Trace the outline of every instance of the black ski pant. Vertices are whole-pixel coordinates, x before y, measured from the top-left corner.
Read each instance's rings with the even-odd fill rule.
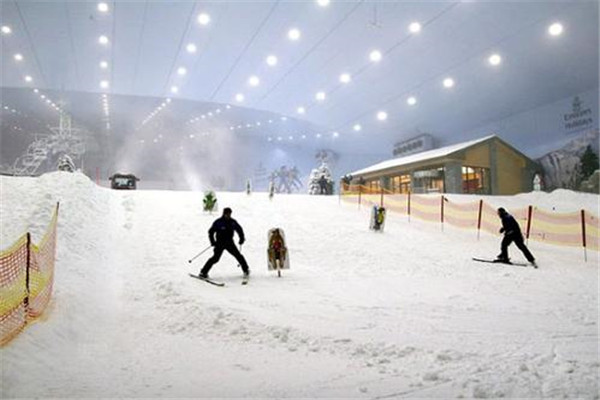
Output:
[[[519,234],[520,235],[505,235],[502,241],[501,246],[501,253],[500,258],[508,260],[508,247],[513,241],[516,246],[520,249],[526,258],[529,262],[533,262],[535,259],[524,243],[523,236]]]
[[[202,274],[208,274],[213,265],[217,263],[220,259],[222,254],[226,250],[237,260],[241,267],[244,273],[249,272],[249,268],[247,263],[244,257],[239,251],[236,246],[232,241],[227,243],[217,243],[214,248],[214,253],[212,257],[206,262],[201,271]]]

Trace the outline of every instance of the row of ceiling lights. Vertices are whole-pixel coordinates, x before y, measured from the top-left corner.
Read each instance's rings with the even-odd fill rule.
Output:
[[[216,116],[222,112],[221,108],[218,108],[213,111],[210,111],[204,114],[202,114],[198,117],[193,118],[189,120],[189,123],[194,123],[203,120],[211,118],[214,116]],[[227,110],[231,109],[231,105],[227,104],[226,103],[225,108]]]
[[[564,29],[561,23],[555,22],[548,27],[548,33],[552,36],[560,36]],[[380,50],[372,50],[369,54],[369,60],[374,63],[380,62],[383,56]],[[293,41],[299,40],[301,36],[301,31],[297,28],[291,28],[288,32],[288,38]],[[208,25],[211,20],[210,15],[201,12],[196,19],[200,25]],[[501,65],[502,57],[496,53],[489,56],[488,63],[493,66]],[[408,28],[409,32],[416,34],[420,32],[422,28],[421,24],[417,22],[412,22]],[[277,65],[279,59],[273,54],[266,56],[266,64],[272,67]],[[339,82],[343,84],[348,84],[353,79],[349,73],[345,72],[339,76]],[[253,75],[248,78],[248,84],[252,87],[257,87],[260,83],[260,77]],[[449,89],[455,85],[455,81],[450,77],[446,77],[441,84],[446,88]],[[315,100],[320,103],[325,101],[327,96],[325,91],[320,91],[315,94]],[[108,3],[102,2],[97,4],[98,12],[107,13],[109,10]],[[376,113],[377,120],[384,121],[389,117],[386,111],[381,110]],[[10,35],[12,32],[12,27],[5,25],[0,28],[0,32],[4,35]],[[194,53],[198,50],[194,43],[188,43],[185,50],[189,53]],[[103,35],[98,40],[100,44],[106,46],[110,43],[107,36]],[[185,67],[181,66],[176,69],[179,76],[184,76],[188,73]],[[109,89],[110,83],[108,80],[104,79],[99,82],[102,89]],[[406,103],[411,106],[415,105],[417,102],[416,96],[409,96]],[[21,62],[25,59],[22,54],[16,53],[13,58],[17,62]],[[245,97],[243,93],[239,93],[235,95],[235,100],[239,102],[243,102]],[[298,106],[296,112],[302,115],[306,113],[306,106]],[[317,0],[318,5],[325,7],[329,4],[329,0]],[[106,70],[109,66],[107,61],[102,60],[100,63],[100,68]],[[34,82],[31,75],[24,75],[25,82],[30,83]],[[148,121],[161,109],[160,105],[145,121],[144,123]],[[353,129],[359,132],[362,128],[361,124],[354,124]],[[175,85],[171,87],[171,93],[178,93],[179,88]],[[53,104],[57,110],[61,111],[57,106]],[[256,126],[260,126],[259,122]]]

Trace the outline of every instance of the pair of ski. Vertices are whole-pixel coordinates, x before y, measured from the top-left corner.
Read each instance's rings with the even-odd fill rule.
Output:
[[[515,266],[526,267],[530,266],[530,264],[515,262],[507,261],[507,262],[495,260],[478,258],[474,257],[473,256],[472,260],[480,262],[498,264],[502,264],[511,265]],[[534,265],[534,269],[538,267]]]
[[[205,278],[189,273],[190,276],[197,279],[213,285],[216,286],[220,287],[224,287],[226,283],[222,282],[215,281],[209,278]],[[247,285],[249,281],[249,277],[243,277],[241,284],[243,285]]]

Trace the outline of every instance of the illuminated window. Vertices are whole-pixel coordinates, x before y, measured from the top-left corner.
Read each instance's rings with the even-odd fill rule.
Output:
[[[489,169],[485,168],[462,166],[462,187],[463,193],[490,194],[490,184],[489,186],[490,178]]]
[[[411,178],[409,174],[404,175],[395,176],[390,179],[390,183],[392,192],[395,193],[407,194],[411,188]]]

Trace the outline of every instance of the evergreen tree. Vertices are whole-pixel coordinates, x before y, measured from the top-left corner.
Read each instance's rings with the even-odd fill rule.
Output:
[[[594,172],[600,168],[599,158],[593,151],[589,144],[581,157],[580,162],[580,169],[579,167],[580,175],[580,179],[585,180],[591,176]]]
[[[217,199],[215,193],[212,191],[207,191],[204,196],[203,203],[203,210],[206,211],[213,212],[211,211],[216,211],[217,205]]]

